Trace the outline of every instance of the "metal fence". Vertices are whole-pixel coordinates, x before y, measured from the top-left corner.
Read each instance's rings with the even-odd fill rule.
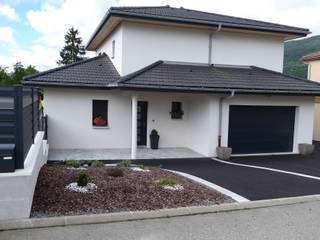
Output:
[[[31,146],[34,142],[35,134],[40,130],[47,130],[47,117],[43,115],[43,110],[40,105],[38,100],[39,96],[39,88],[16,86],[0,86],[0,144],[4,145],[9,144],[14,147],[14,155],[12,159],[14,162],[14,169],[19,169],[24,168],[24,160]],[[2,165],[0,161],[0,172]]]

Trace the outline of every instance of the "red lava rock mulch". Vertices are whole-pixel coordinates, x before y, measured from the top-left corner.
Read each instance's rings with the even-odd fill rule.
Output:
[[[198,184],[186,178],[162,169],[149,167],[150,172],[140,172],[134,171],[129,168],[122,168],[124,175],[123,177],[112,177],[107,175],[107,169],[111,167],[88,167],[87,170],[71,170],[69,166],[50,166],[44,165],[40,171],[35,191],[31,213],[31,217],[70,215],[127,211],[142,210],[149,210],[190,206],[220,204],[226,202],[233,202],[234,200],[220,193]],[[93,183],[97,185],[97,189],[90,193],[81,193],[65,190],[65,186],[76,181],[81,172],[88,174],[89,183]],[[165,176],[170,176],[171,178],[180,182],[184,189],[175,191],[165,189],[161,186],[153,182]]]

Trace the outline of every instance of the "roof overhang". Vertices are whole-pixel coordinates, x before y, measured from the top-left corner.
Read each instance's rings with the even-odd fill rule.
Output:
[[[128,14],[118,13],[114,11],[111,14],[110,10],[105,16],[96,29],[87,44],[86,49],[90,51],[95,51],[108,36],[123,22],[129,22],[161,25],[165,26],[180,27],[197,29],[201,29],[205,30],[212,31],[216,30],[221,23],[218,22],[214,23],[205,21],[197,20],[199,21],[193,20],[172,19],[170,18],[166,19],[162,17],[147,17],[132,13]],[[275,36],[287,40],[295,39],[301,37],[303,37],[310,33],[310,32],[301,33],[281,31],[275,29],[273,30],[268,29],[261,27],[251,26],[253,27],[244,27],[239,24],[235,24],[231,23],[225,24],[222,23],[222,32],[231,32],[261,35]]]
[[[308,57],[302,57],[301,60],[307,62],[313,61],[320,60],[320,55],[316,56]]]
[[[233,92],[237,94],[256,95],[280,95],[303,96],[320,96],[320,91],[302,91],[282,90],[278,90],[256,89],[240,89],[218,88],[211,88],[189,87],[179,87],[165,86],[139,85],[135,85],[119,84],[118,89],[123,90],[142,91],[146,91],[169,92],[179,92],[196,93],[227,94]]]

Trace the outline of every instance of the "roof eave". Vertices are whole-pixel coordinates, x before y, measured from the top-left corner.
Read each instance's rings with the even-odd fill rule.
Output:
[[[226,88],[209,88],[205,87],[201,88],[197,87],[190,87],[168,86],[163,86],[141,85],[125,84],[119,83],[118,88],[124,90],[139,90],[162,91],[195,92],[200,93],[198,92],[207,93],[219,93],[223,94],[228,93],[234,91],[238,94],[259,94],[266,95],[264,94],[271,95],[291,95],[316,96],[320,96],[320,91],[304,91],[282,90],[278,90],[256,89],[248,89]]]
[[[314,56],[312,57],[307,57],[303,58],[302,56],[301,60],[303,61],[307,61],[305,62],[310,61],[320,60],[320,56]]]

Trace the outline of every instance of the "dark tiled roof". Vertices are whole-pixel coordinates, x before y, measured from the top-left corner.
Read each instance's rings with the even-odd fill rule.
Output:
[[[239,93],[256,93],[285,94],[298,94],[320,96],[320,84],[315,82],[289,76],[276,72],[252,66],[248,67],[215,65],[211,66],[204,64],[197,64],[170,62],[158,61],[138,71],[128,75],[120,77],[116,69],[107,55],[102,55],[90,59],[25,77],[23,83],[27,85],[40,86],[66,87],[87,88],[113,88],[137,90],[176,91],[208,92],[219,93],[226,93],[234,90]]]
[[[286,75],[276,72],[252,66],[248,67],[226,66],[195,65],[170,62],[159,61],[139,71],[121,78],[119,85],[120,87],[148,89],[159,89],[200,91],[217,92],[229,92],[233,90],[244,93],[261,93],[284,94],[293,94],[320,95],[320,84],[310,81]]]
[[[315,52],[304,56],[301,58],[303,61],[307,61],[316,60],[320,59],[320,52]]]
[[[88,47],[98,33],[111,16],[115,16],[145,19],[183,23],[213,26],[217,26],[221,24],[225,27],[233,28],[254,30],[274,32],[295,34],[304,36],[310,33],[308,29],[295,27],[250,19],[236,17],[212,13],[180,8],[175,8],[168,6],[162,6],[158,7],[111,7],[104,17],[86,46]]]
[[[119,74],[115,68],[113,64],[107,55],[104,54],[99,56],[78,62],[53,69],[36,74],[24,77],[23,82],[26,85],[53,86],[67,86],[90,87],[105,87],[109,84],[116,81],[120,78]]]

